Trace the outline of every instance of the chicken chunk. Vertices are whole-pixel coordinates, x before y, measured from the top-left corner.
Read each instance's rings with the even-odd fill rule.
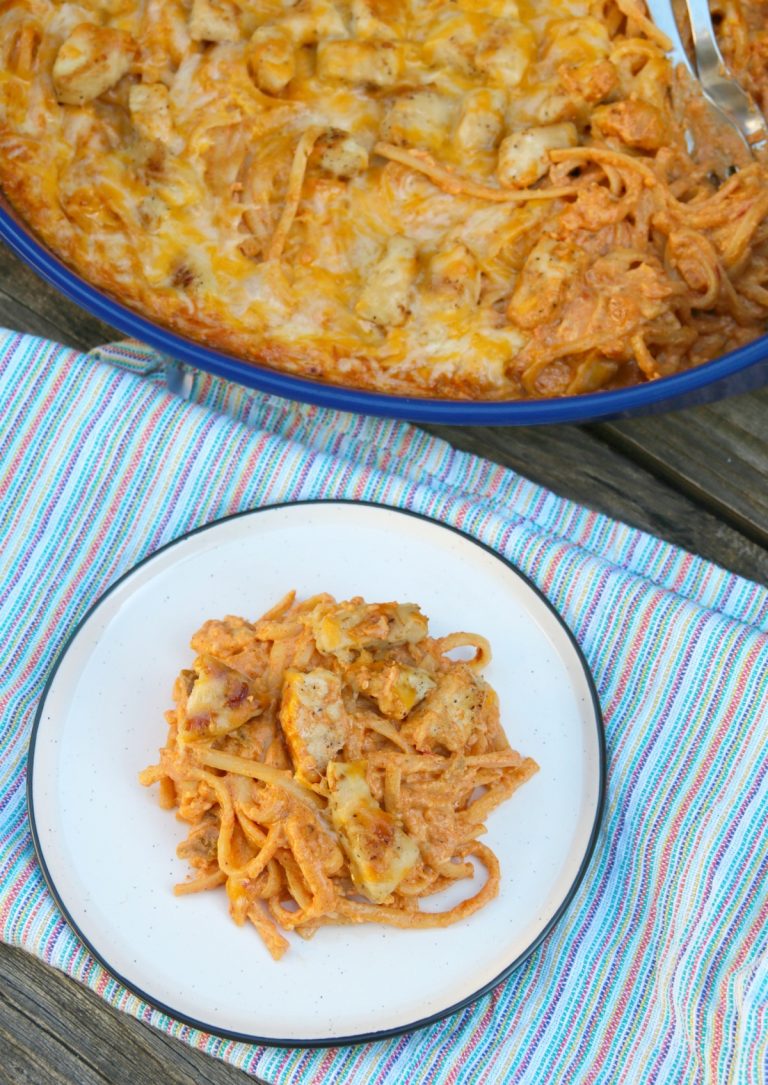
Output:
[[[497,20],[478,46],[475,56],[475,66],[499,85],[506,88],[515,88],[521,83],[528,67],[536,55],[536,41],[532,32],[521,24],[508,20]]]
[[[330,759],[342,749],[348,737],[349,723],[342,698],[341,681],[335,674],[323,668],[316,668],[306,673],[290,669],[285,672],[279,718],[298,775],[310,782],[317,782],[325,772]]]
[[[138,83],[129,88],[129,107],[132,121],[140,133],[148,139],[166,143],[171,140],[173,132],[169,106],[169,94],[167,86],[161,83],[146,84]]]
[[[461,666],[440,676],[436,686],[410,715],[402,729],[403,735],[411,740],[420,752],[431,752],[439,747],[452,752],[462,750],[466,747],[483,714],[491,709],[495,702],[495,695],[491,689],[475,677],[468,666]]]
[[[333,826],[339,835],[344,850],[349,860],[352,877],[357,888],[374,903],[381,903],[387,899],[419,861],[420,855],[418,846],[396,823],[392,815],[382,809],[373,797],[367,783],[365,760],[347,763],[331,762],[328,766],[328,779],[330,790],[329,804]]]
[[[318,651],[348,660],[356,653],[366,648],[394,647],[410,643],[417,643],[427,635],[428,621],[416,604],[404,603],[367,604],[358,598],[329,607],[325,606],[318,607],[309,618]]]
[[[476,259],[466,246],[460,242],[447,251],[435,254],[430,261],[430,278],[432,288],[439,293],[448,301],[453,300],[459,304],[478,304],[482,285],[482,275]]]
[[[356,313],[364,319],[385,327],[396,327],[403,324],[410,312],[411,292],[417,271],[416,244],[410,239],[398,235],[389,239],[382,257],[372,270],[355,306]]]
[[[341,179],[348,179],[363,172],[368,168],[369,158],[367,150],[353,137],[348,133],[339,129],[332,129],[318,142],[317,147],[319,154],[319,164],[323,170],[332,175]]]
[[[77,25],[59,49],[53,64],[52,75],[56,98],[61,104],[82,105],[93,100],[114,86],[131,68],[137,55],[138,47],[131,35],[123,31],[100,27],[87,23]]]
[[[321,41],[317,49],[317,75],[323,79],[336,79],[346,83],[380,87],[394,86],[399,82],[403,68],[403,48],[390,41],[332,41]]]
[[[331,0],[300,0],[280,19],[278,24],[289,32],[296,44],[300,45],[315,44],[330,39],[343,39],[348,36],[345,23],[341,15]]]
[[[193,0],[189,26],[192,41],[235,42],[240,40],[240,32],[237,6],[229,0]]]
[[[256,29],[252,37],[248,50],[248,62],[250,70],[259,88],[269,94],[279,94],[296,75],[295,42],[289,29],[280,25],[265,25]]]
[[[262,712],[267,705],[267,697],[263,690],[245,675],[212,656],[203,654],[195,660],[188,690],[185,695],[183,689],[178,708],[179,735],[182,741],[191,741],[206,736],[221,736],[237,729]]]
[[[609,55],[612,47],[612,40],[608,29],[604,22],[592,16],[581,15],[576,18],[566,18],[554,20],[548,25],[545,37],[544,58],[549,65],[593,63]]]
[[[654,105],[643,101],[625,100],[596,108],[592,115],[592,128],[598,135],[615,137],[628,146],[642,150],[655,151],[669,144],[670,132],[663,115]]]
[[[538,240],[529,254],[523,267],[508,305],[507,316],[522,328],[533,328],[547,321],[555,311],[567,283],[573,279],[579,268],[580,261],[572,243],[558,241],[545,233]]]
[[[401,720],[435,687],[435,680],[423,669],[396,662],[383,663],[374,661],[353,666],[348,673],[356,691],[369,697],[376,702],[381,712],[389,718]]]
[[[375,39],[379,41],[401,39],[406,37],[406,24],[408,5],[400,0],[352,0],[351,11],[354,36],[357,40],[368,40]]]
[[[453,100],[433,90],[410,91],[395,100],[384,118],[381,129],[381,138],[395,144],[426,148],[430,150],[437,150],[449,135],[455,123],[456,106]]]
[[[456,137],[460,147],[470,153],[483,150],[492,150],[499,142],[504,130],[504,117],[506,97],[503,91],[486,88],[479,88],[469,92],[464,100],[456,132]]]
[[[567,94],[590,103],[602,102],[618,89],[619,79],[616,67],[607,58],[596,62],[586,62],[574,65],[562,65],[558,71],[560,82]]]
[[[568,122],[548,126],[534,127],[514,133],[503,140],[499,149],[497,168],[497,175],[501,184],[509,187],[522,188],[528,187],[545,176],[550,167],[549,151],[575,146],[578,142],[578,134],[575,125]]]
[[[477,31],[475,22],[484,20],[482,15],[476,15],[474,19],[466,12],[447,4],[437,15],[431,25],[428,38],[424,42],[423,51],[425,62],[434,67],[453,68],[467,75],[476,71],[475,60],[475,53],[477,45]]]

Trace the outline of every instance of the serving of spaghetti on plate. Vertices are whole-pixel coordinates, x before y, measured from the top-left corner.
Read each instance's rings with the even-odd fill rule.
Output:
[[[415,603],[338,601],[325,592],[299,601],[293,589],[255,621],[232,615],[207,620],[191,638],[196,660],[178,674],[173,687],[174,708],[166,713],[168,733],[158,761],[139,775],[144,786],[159,785],[160,804],[192,827],[176,853],[190,862],[195,876],[174,888],[180,896],[225,887],[232,918],[242,927],[249,919],[276,960],[290,948],[282,930],[310,938],[325,924],[381,923],[408,929],[445,927],[474,914],[497,895],[501,876],[495,854],[480,841],[488,815],[539,770],[536,762],[511,749],[501,724],[498,698],[481,674],[493,657],[487,639],[465,631],[429,637],[429,620]],[[446,910],[421,909],[421,901],[469,879],[471,889],[463,900]],[[469,658],[450,655],[469,650]]]
[[[239,358],[336,385],[401,395],[482,401],[537,399],[619,389],[684,371],[763,335],[768,309],[768,168],[739,158],[686,82],[672,71],[662,38],[636,0],[298,0],[176,0],[139,2],[7,0],[0,11],[0,186],[40,238],[89,281],[158,323]],[[759,98],[765,41],[763,7],[728,2],[719,8],[723,49]]]
[[[91,610],[64,649],[40,704],[30,754],[29,799],[34,839],[50,889],[70,924],[107,970],[134,992],[173,1016],[209,1031],[282,1045],[355,1042],[411,1029],[462,1008],[500,982],[534,950],[565,913],[581,882],[597,838],[605,784],[604,740],[598,699],[586,664],[573,638],[545,598],[510,564],[463,533],[411,513],[333,501],[266,508],[241,514],[177,539],[125,575]],[[155,789],[139,787],[136,774],[157,759],[171,678],[189,664],[189,630],[203,629],[200,646],[222,652],[226,629],[237,624],[205,625],[212,614],[262,614],[274,605],[277,586],[294,582],[301,600],[327,591],[338,599],[419,599],[435,641],[418,648],[399,694],[421,696],[422,709],[403,725],[404,739],[432,763],[444,756],[437,713],[426,701],[453,674],[455,697],[464,688],[476,728],[475,743],[497,748],[468,754],[463,767],[481,786],[467,798],[481,801],[497,782],[512,791],[507,743],[540,766],[508,800],[487,811],[475,808],[487,830],[473,854],[450,856],[461,861],[439,869],[441,860],[429,847],[453,847],[465,794],[452,799],[456,820],[435,833],[421,832],[417,807],[424,797],[418,788],[446,784],[429,773],[421,781],[407,780],[408,764],[386,756],[387,712],[392,720],[404,707],[383,672],[358,667],[347,680],[366,687],[367,708],[347,691],[349,715],[336,734],[313,732],[312,698],[322,677],[326,699],[334,692],[332,678],[315,674],[310,686],[290,674],[279,716],[297,772],[227,748],[209,733],[224,722],[205,713],[206,683],[193,692],[202,677],[215,683],[227,675],[203,652],[193,668],[197,681],[185,675],[176,700],[185,707],[170,723],[199,745],[214,799],[208,811],[225,827],[221,852],[225,865],[246,855],[261,833],[269,835],[270,801],[305,788],[330,812],[320,826],[337,826],[340,854],[334,853],[335,842],[315,850],[297,806],[283,821],[284,839],[297,847],[280,848],[278,877],[285,880],[276,897],[288,926],[317,902],[360,910],[365,922],[323,924],[309,941],[289,929],[277,932],[291,944],[279,961],[272,960],[256,931],[239,928],[229,916],[241,897],[222,889],[174,896],[173,884],[185,883],[189,856],[213,857],[204,840],[175,852],[190,828],[158,805]],[[407,912],[406,894],[393,894],[389,860],[398,855],[414,865],[397,871],[401,887],[419,889],[419,878],[439,891],[417,901],[421,913],[432,913],[438,926],[369,922],[368,909]],[[481,679],[463,663],[440,662],[445,639],[460,628],[480,630],[494,648]],[[336,738],[392,765],[389,781],[372,772],[367,796],[356,779],[349,793],[341,796],[345,772],[354,775],[363,759],[330,750]],[[350,829],[357,806],[376,821],[387,821],[380,854],[367,853],[365,817]],[[175,773],[174,798],[195,774],[195,756],[165,759],[166,775]],[[225,788],[250,823],[240,822],[240,834],[228,835]],[[314,858],[328,859],[322,872],[338,886],[316,885],[309,894],[304,877],[314,878]],[[462,913],[461,905],[488,884],[483,866],[491,871],[491,888],[481,908]],[[246,789],[234,779],[268,774],[275,788]],[[308,639],[285,647],[295,664],[306,658]],[[254,624],[261,634],[297,631]],[[359,728],[360,712],[380,731]],[[323,786],[317,756],[328,755]],[[399,805],[402,837],[392,830]],[[271,875],[251,887],[257,897]],[[445,874],[467,874],[445,886]],[[456,921],[440,927],[440,912]],[[255,746],[258,728],[246,729]]]

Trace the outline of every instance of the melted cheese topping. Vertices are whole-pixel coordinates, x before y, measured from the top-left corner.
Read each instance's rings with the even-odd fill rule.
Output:
[[[594,260],[637,247],[627,234],[619,181],[608,171],[580,190],[584,210],[576,226],[566,218],[574,190],[567,168],[552,185],[554,155],[585,144],[651,154],[672,148],[658,179],[691,174],[670,91],[672,76],[661,45],[628,0],[158,0],[6,0],[0,7],[0,183],[48,244],[90,279],[151,317],[227,351],[301,374],[387,391],[492,398],[586,391],[682,368],[721,346],[710,323],[685,338],[673,301],[690,278],[654,254],[642,285],[648,304],[616,318],[608,312],[604,344],[569,315],[567,289],[587,299],[596,320],[589,276]],[[732,339],[749,338],[759,330],[756,302],[736,314],[716,298],[708,309],[735,322]],[[638,289],[618,263],[612,272],[624,296]],[[648,337],[675,346],[649,363]],[[575,329],[563,348],[555,325],[565,318]]]

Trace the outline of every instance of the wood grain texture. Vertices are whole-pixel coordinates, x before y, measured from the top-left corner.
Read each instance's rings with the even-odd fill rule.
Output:
[[[120,336],[111,328],[69,301],[22,262],[0,241],[0,325],[20,331],[44,335],[70,346],[87,349]]]
[[[760,391],[666,416],[662,421],[646,418],[596,426],[591,431],[614,448],[640,463],[652,474],[665,479],[764,547],[768,547],[768,387]]]
[[[674,478],[669,480],[607,444],[598,434],[580,427],[568,426],[528,428],[426,427],[459,448],[483,455],[566,497],[656,535],[760,583],[768,583],[768,550],[733,526],[730,517],[716,515],[705,504],[684,493]],[[657,434],[664,433],[670,422],[667,417],[654,421]],[[763,522],[768,529],[768,515]]]
[[[0,945],[0,1085],[163,1085],[236,1085],[246,1080],[244,1073],[109,1007],[98,995],[18,949]]]
[[[560,494],[648,531],[758,581],[768,584],[768,390],[709,406],[653,418],[583,427],[509,428],[431,427],[453,444],[506,465]],[[241,1072],[216,1061],[108,1007],[94,993],[16,949],[0,945],[0,1085],[143,1085],[222,1084],[245,1080]],[[85,350],[120,335],[60,296],[0,245],[0,325],[46,336]]]

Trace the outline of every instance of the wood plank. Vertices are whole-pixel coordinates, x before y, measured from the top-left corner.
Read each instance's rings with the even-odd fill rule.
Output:
[[[245,1079],[240,1070],[196,1050],[107,1005],[97,994],[18,949],[0,945],[0,1085],[177,1085],[241,1085]]]
[[[0,326],[17,332],[40,335],[57,341],[66,342],[60,328],[48,318],[41,316],[0,289]]]
[[[54,338],[65,345],[87,349],[115,338],[122,338],[120,334],[67,299],[15,256],[8,247],[0,243],[0,325],[20,331],[26,331]]]
[[[730,398],[717,403],[655,418],[641,418],[595,426],[591,430],[614,448],[624,453],[658,477],[665,479],[764,547],[768,547],[768,387],[755,393]]]
[[[568,426],[525,428],[426,427],[459,448],[485,456],[512,469],[559,494],[651,533],[760,583],[768,583],[768,551],[735,528],[731,524],[647,469],[609,446],[597,435],[583,428]]]

